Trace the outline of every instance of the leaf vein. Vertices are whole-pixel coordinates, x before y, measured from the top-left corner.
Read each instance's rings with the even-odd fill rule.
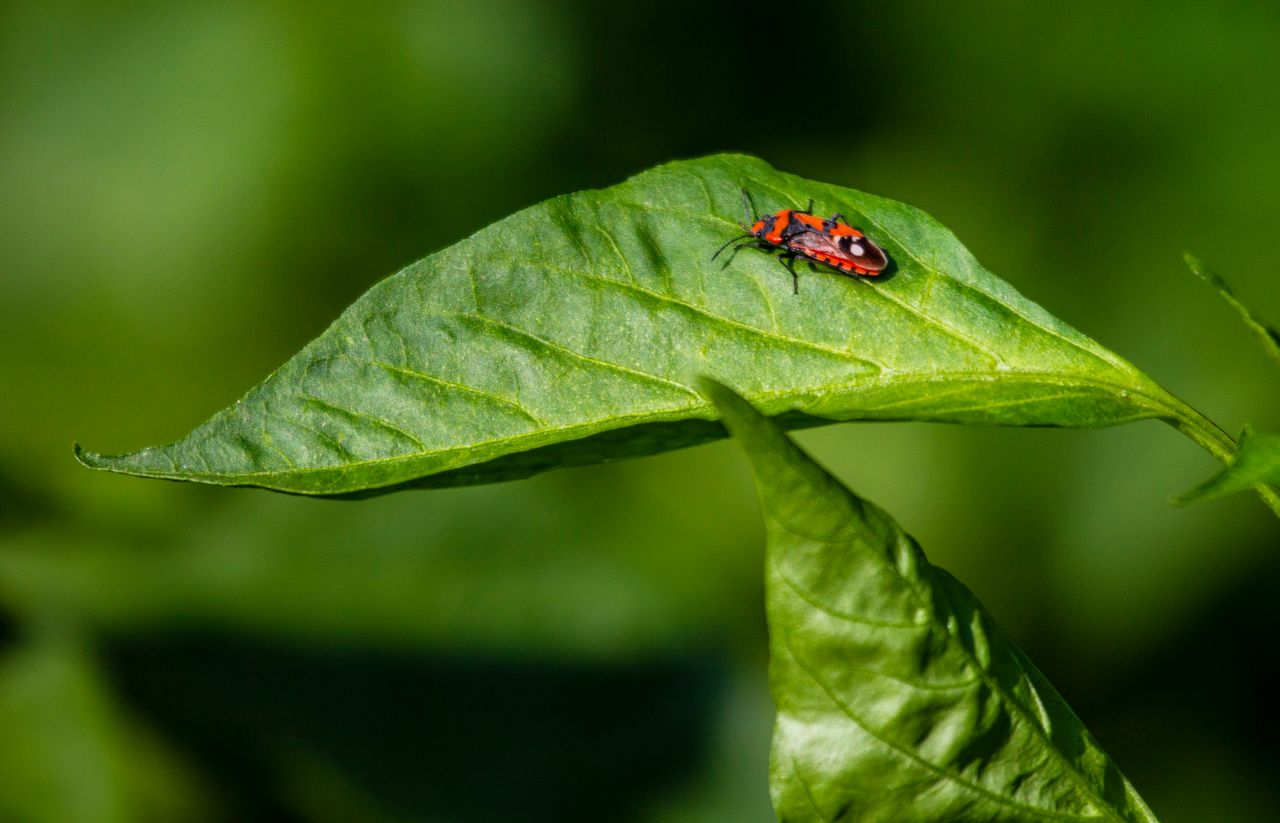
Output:
[[[892,740],[873,728],[870,722],[859,716],[796,652],[789,639],[789,634],[780,631],[787,653],[800,669],[852,723],[860,728],[870,737],[922,767],[939,775],[983,798],[1000,805],[1047,819],[1076,821],[1095,819],[1096,815],[1082,815],[1058,812],[1024,804],[1007,798],[968,779],[941,765],[928,760],[910,748]]]
[[[589,356],[515,326],[490,317],[461,315],[463,319],[472,320],[501,329],[508,333],[529,341],[539,346],[590,364],[594,366],[615,371],[679,390],[704,402],[702,396],[689,387],[670,379],[610,361]]]
[[[412,369],[380,361],[371,361],[375,365],[392,374],[440,386],[457,391],[470,394],[514,411],[536,425],[543,427],[548,425],[546,421],[539,417],[519,402],[481,389],[447,380]]]
[[[548,267],[560,272],[586,281],[636,293],[659,303],[675,307],[741,331],[780,343],[822,352],[866,367],[877,372],[889,370],[884,364],[855,355],[847,351],[760,328],[715,313],[707,309],[643,287],[566,268]]]
[[[876,628],[903,630],[917,630],[930,628],[927,624],[911,622],[881,621],[841,611],[821,602],[807,589],[796,582],[786,574],[775,560],[772,565],[776,575],[789,589],[808,605],[822,613],[839,620]]]
[[[296,418],[291,421],[294,426],[310,433],[322,441],[326,442],[330,449],[338,453],[342,459],[346,459],[350,462],[354,459],[358,459],[356,454],[345,446],[340,440],[319,429],[309,426]]]
[[[832,823],[821,810],[816,801],[808,784],[808,782],[797,767],[795,756],[789,756],[788,758],[792,773],[800,787],[807,801],[820,821],[824,823]]]
[[[316,406],[343,417],[368,421],[376,426],[406,439],[415,444],[420,450],[426,450],[427,446],[421,439],[388,421],[369,413],[335,404],[305,392],[302,396],[307,403]]]

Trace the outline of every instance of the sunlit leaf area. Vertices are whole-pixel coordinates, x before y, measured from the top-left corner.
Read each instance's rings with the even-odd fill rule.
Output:
[[[411,265],[364,294],[327,330],[240,400],[174,444],[109,457],[76,448],[84,465],[126,474],[321,495],[391,492],[411,485],[495,482],[577,463],[589,463],[692,445],[715,436],[710,405],[693,386],[699,375],[715,374],[799,423],[888,419],[1017,426],[1099,427],[1153,418],[1165,419],[1208,447],[1231,449],[1229,437],[1124,361],[1045,312],[978,265],[957,239],[928,216],[903,204],[782,174],[750,156],[724,154],[659,166],[614,187],[552,199],[488,227],[465,241]],[[816,192],[843,221],[848,214],[894,254],[885,270],[845,280],[811,266],[803,300],[793,269],[789,294],[777,269],[759,257],[725,275],[743,245],[720,265],[705,252],[729,230],[717,253],[745,237],[756,250],[778,254],[784,238],[762,242],[747,229],[751,211],[737,224],[723,216],[723,203],[739,194],[750,211],[750,188],[776,202],[794,202]]]
[[[1063,700],[961,582],[929,562],[920,546],[885,512],[843,486],[785,436],[781,430],[724,385],[708,382],[705,387],[752,463],[766,525],[766,606],[770,639],[770,687],[778,710],[771,756],[771,793],[781,821],[895,820],[900,821],[1019,821],[1036,819],[1154,823],[1155,816]]]
[[[675,821],[900,820],[867,799],[905,791],[900,809],[936,809],[964,820],[991,810],[947,777],[934,806],[916,806],[910,784],[926,777],[914,765],[897,774],[854,729],[831,741],[773,737],[795,707],[777,696],[815,695],[801,685],[780,692],[765,616],[768,504],[701,389],[700,374],[720,378],[789,430],[833,482],[873,501],[893,546],[923,545],[948,595],[1015,660],[1014,702],[975,703],[1002,711],[1035,693],[1089,732],[1071,792],[1033,779],[991,784],[1028,807],[1139,821],[1264,821],[1280,808],[1280,710],[1271,695],[1280,658],[1280,526],[1256,494],[1212,495],[1273,477],[1269,433],[1280,431],[1280,379],[1264,345],[1280,313],[1280,14],[1263,4],[778,4],[395,2],[343,9],[325,4],[7,3],[0,9],[0,821]],[[744,186],[757,215],[814,201],[880,241],[894,263],[887,276],[859,279],[798,265],[798,294],[788,272],[761,251],[713,252],[740,232]],[[883,644],[843,632],[822,635],[823,680],[848,702],[888,687],[859,670]],[[1202,447],[1251,426],[1250,450],[1196,506],[1170,504],[1224,468]],[[779,795],[778,751],[797,755],[820,791]],[[313,405],[291,405],[301,390],[344,408],[378,415],[412,438]],[[1186,251],[1231,283],[1228,303],[1186,268]],[[226,419],[225,440],[159,454]],[[859,598],[849,567],[832,565],[832,597]],[[931,764],[930,741],[964,737],[892,738]],[[1012,385],[1047,362],[1056,383]],[[369,458],[400,457],[396,474],[368,472]],[[946,378],[937,392],[903,377],[924,372]],[[889,670],[911,686],[938,674]]]

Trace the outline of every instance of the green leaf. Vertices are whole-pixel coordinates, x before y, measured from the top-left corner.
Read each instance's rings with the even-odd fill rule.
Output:
[[[1000,821],[1155,821],[1152,813],[1052,687],[961,583],[928,562],[920,548],[884,511],[854,495],[795,446],[782,430],[725,387],[709,383],[705,388],[752,462],[766,521],[766,603],[771,645],[770,682],[777,710],[771,769],[774,805],[783,823],[878,821],[901,823],[996,823]]]
[[[1224,496],[1255,487],[1261,484],[1280,484],[1280,435],[1264,432],[1256,432],[1246,427],[1241,437],[1238,451],[1225,469],[1196,488],[1174,499],[1175,505],[1186,505],[1200,501]]]
[[[1248,328],[1254,333],[1269,356],[1280,365],[1280,332],[1257,318],[1236,296],[1225,280],[1209,268],[1199,259],[1187,252],[1183,257],[1192,272],[1215,288],[1223,298],[1237,313]]]
[[[793,425],[854,419],[923,420],[1006,425],[1106,426],[1144,418],[1165,418],[1222,458],[1230,452],[1230,439],[1123,360],[1058,320],[983,269],[949,231],[925,214],[902,203],[785,174],[752,157],[722,155],[660,166],[612,188],[557,197],[513,215],[389,278],[362,295],[331,327],[240,400],[174,444],[111,457],[78,450],[87,466],[138,475],[228,485],[253,485],[302,494],[370,493],[405,484],[441,486],[509,479],[555,467],[649,454],[723,436],[712,408],[696,390],[695,375],[708,373],[739,387],[759,407]],[[752,193],[756,211],[767,212],[813,200],[819,213],[842,212],[890,254],[891,269],[876,279],[802,270],[799,295],[777,261],[753,249],[712,262],[715,249],[740,232],[742,188]]]

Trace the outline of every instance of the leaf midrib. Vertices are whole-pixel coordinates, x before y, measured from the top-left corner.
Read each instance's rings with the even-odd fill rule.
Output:
[[[895,245],[923,271],[932,277],[945,279],[968,291],[975,291],[1019,320],[1106,365],[1136,377],[1133,366],[1100,346],[1096,348],[1067,334],[1062,330],[1033,319],[1018,308],[997,295],[945,274],[928,264],[894,233],[858,206],[857,214],[876,230],[878,235],[892,239]],[[1003,359],[962,332],[901,299],[881,285],[866,284],[885,293],[884,297],[928,324],[965,344],[974,350],[994,359],[999,365]],[[710,211],[712,204],[708,197],[708,211],[704,212],[674,206],[619,199],[614,204],[644,210],[670,212],[738,228],[738,224]],[[678,302],[694,309],[705,310],[674,298],[639,287],[653,296]],[[768,184],[762,184],[763,188],[771,191],[784,200],[790,200],[792,196]],[[583,276],[582,272],[566,269],[557,269],[574,276]],[[755,333],[765,331],[743,324],[738,324]],[[712,317],[730,322],[735,322],[709,312]],[[629,269],[625,259],[619,253],[619,257]],[[855,282],[863,282],[862,278],[854,278]],[[767,303],[771,314],[773,305]],[[617,252],[616,243],[612,244]]]
[[[1095,349],[1055,328],[1045,325],[1033,319],[995,294],[979,289],[984,296],[1007,310],[1016,317],[1079,350],[1111,366],[1127,373],[1133,372],[1133,367],[1122,359],[1099,347]],[[937,269],[927,264],[906,244],[900,241],[895,233],[888,230],[883,224],[869,216],[866,211],[859,206],[857,210],[860,217],[876,228],[876,233],[883,237],[892,238],[896,246],[923,270],[936,277],[940,276],[947,277]],[[792,196],[767,183],[762,186],[787,200]],[[946,278],[971,290],[972,285],[953,277]],[[920,211],[921,217],[937,223]],[[949,233],[947,229],[939,225],[938,228]]]
[[[580,279],[632,288],[649,296],[697,311],[710,319],[734,325],[754,334],[775,336],[787,341],[824,350],[828,349],[817,344],[744,324],[668,295],[640,286],[631,269],[630,264],[610,234],[601,229],[623,266],[630,276],[630,283],[603,278],[573,269],[548,266],[554,270]],[[1004,365],[1005,361],[999,354],[953,326],[925,313],[918,307],[907,302],[883,285],[873,285],[862,278],[852,278],[854,282],[873,289],[877,295],[931,326],[992,360],[996,366]],[[617,200],[616,205],[644,211],[658,210],[700,217],[707,220],[737,227],[734,223],[710,212],[703,213],[674,207],[662,207],[629,200]],[[1033,321],[1004,302],[982,291],[997,304],[1028,324],[1069,342],[1059,334]],[[768,291],[753,277],[752,281],[761,292],[770,316],[776,322],[775,310]],[[930,267],[903,246],[904,250],[924,272],[935,278],[942,276],[938,270]],[[1114,364],[1078,343],[1074,343],[1076,348],[1110,364]],[[953,278],[947,278],[959,285],[972,288]],[[879,229],[884,236],[893,236],[889,232]],[[876,224],[868,218],[868,223]]]
[[[223,478],[251,482],[255,480],[339,472],[370,466],[407,462],[506,443],[514,445],[531,442],[537,447],[540,439],[576,432],[591,433],[622,429],[629,423],[659,422],[677,422],[687,419],[715,419],[697,414],[714,408],[710,403],[697,404],[619,415],[446,448],[350,462],[337,465],[242,473],[196,472],[176,468],[172,473],[143,469],[129,469],[129,473],[160,478]],[[991,372],[893,372],[869,376],[867,380],[856,380],[823,386],[760,392],[752,399],[767,401],[818,392],[836,393],[881,385],[888,387],[921,383],[965,381],[980,382],[1009,382],[1036,385],[1096,389],[1110,397],[1122,392],[1133,405],[1149,409],[1151,415],[1135,415],[1133,419],[1159,418],[1176,419],[1179,415],[1176,409],[1152,395],[1112,382],[1087,378],[1062,379],[1059,373],[1023,371]],[[551,439],[550,443],[564,442],[563,439]]]

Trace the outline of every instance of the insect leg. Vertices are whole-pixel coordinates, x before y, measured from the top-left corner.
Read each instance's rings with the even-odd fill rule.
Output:
[[[790,272],[793,282],[793,294],[798,294],[798,276],[794,267],[795,253],[791,252],[785,252],[779,256],[779,262]]]

